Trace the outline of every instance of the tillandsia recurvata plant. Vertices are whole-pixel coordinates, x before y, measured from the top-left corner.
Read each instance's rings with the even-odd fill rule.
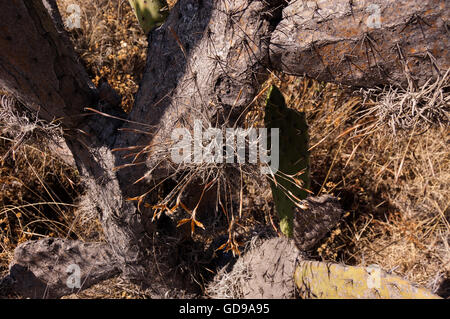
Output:
[[[163,24],[167,17],[169,13],[169,6],[165,0],[129,0],[130,5],[131,5],[142,28],[146,35],[155,28]]]
[[[304,113],[293,109],[287,108],[285,100],[281,92],[276,86],[272,85],[270,89],[266,100],[265,117],[265,126],[268,128],[279,128],[279,168],[277,173],[269,178],[275,206],[280,220],[280,228],[283,234],[291,238],[293,234],[293,213],[295,205],[307,197],[308,189],[310,185],[309,172],[308,129]]]

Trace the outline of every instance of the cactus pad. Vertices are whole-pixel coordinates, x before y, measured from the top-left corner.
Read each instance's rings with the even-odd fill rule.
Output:
[[[276,182],[270,181],[274,201],[277,212],[280,219],[280,226],[282,233],[291,238],[293,234],[293,212],[295,204],[294,201],[302,200],[306,198],[308,193],[305,189],[309,189],[309,163],[308,140],[308,128],[304,113],[291,109],[287,108],[284,97],[278,88],[273,85],[269,90],[266,102],[265,117],[265,125],[270,133],[270,128],[279,128],[279,168],[275,178]]]

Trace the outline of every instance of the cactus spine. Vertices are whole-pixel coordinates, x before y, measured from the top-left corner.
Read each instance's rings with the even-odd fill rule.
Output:
[[[167,17],[169,12],[168,5],[166,0],[129,0],[130,5],[131,5],[140,24],[146,35],[155,28],[163,24]]]
[[[265,117],[265,124],[266,128],[279,128],[280,143],[279,160],[279,169],[275,177],[276,182],[270,181],[274,201],[277,212],[280,219],[280,230],[288,237],[292,237],[293,233],[293,214],[295,202],[305,199],[308,194],[306,190],[310,187],[309,172],[308,129],[304,113],[291,109],[287,108],[284,97],[280,91],[276,86],[272,85],[270,89],[266,100]]]

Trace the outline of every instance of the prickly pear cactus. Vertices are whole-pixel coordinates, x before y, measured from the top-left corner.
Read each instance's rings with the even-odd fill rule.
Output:
[[[312,261],[301,261],[298,265],[295,272],[294,279],[298,288],[301,297],[307,299],[405,299],[437,299],[441,298],[426,289],[417,286],[397,276],[388,274],[377,266],[360,267]]]
[[[323,195],[315,198],[311,196],[306,199],[301,201],[301,203],[298,207],[294,207],[294,218],[293,222],[294,228],[293,235],[293,239],[298,249],[303,252],[307,252],[313,250],[317,243],[336,226],[344,213],[337,198],[329,195]]]
[[[266,102],[265,117],[265,125],[270,133],[270,128],[279,128],[279,168],[275,178],[276,182],[270,181],[274,201],[277,212],[280,219],[280,227],[282,232],[288,237],[292,237],[293,233],[293,221],[294,201],[302,200],[307,197],[307,190],[310,186],[309,173],[308,131],[308,129],[304,113],[291,109],[287,108],[283,95],[277,87],[273,85],[269,90]]]
[[[147,34],[156,27],[157,27],[163,24],[167,17],[169,12],[169,8],[166,0],[129,0],[129,2],[132,7],[141,26],[146,34]]]

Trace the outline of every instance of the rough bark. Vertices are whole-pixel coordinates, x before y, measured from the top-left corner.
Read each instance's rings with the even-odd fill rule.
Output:
[[[129,119],[145,125],[127,125],[127,127],[146,130],[148,134],[123,133],[118,139],[117,147],[151,145],[137,161],[146,161],[146,166],[121,170],[118,176],[127,175],[129,180],[137,180],[145,175],[149,181],[165,178],[179,168],[176,164],[170,162],[170,147],[173,143],[171,137],[173,130],[178,127],[185,127],[192,133],[194,120],[201,120],[204,126],[223,127],[233,127],[240,114],[247,108],[257,94],[261,83],[267,78],[268,52],[270,34],[281,15],[282,0],[262,1],[191,1],[178,1],[163,27],[150,34],[146,69]]]
[[[319,0],[317,1],[293,1],[283,11],[283,18],[272,35],[270,50],[270,60],[273,67],[288,74],[308,76],[323,81],[340,83],[349,85],[370,87],[387,84],[398,85],[407,83],[406,72],[420,86],[429,79],[443,75],[450,65],[448,22],[450,11],[447,1],[434,0],[414,1],[408,0],[394,1],[376,0],[378,1]]]
[[[178,3],[164,27],[150,35],[149,59],[138,101],[129,119],[152,126],[154,135],[125,133],[117,135],[116,130],[122,123],[98,116],[84,117],[83,124],[75,121],[92,100],[76,100],[80,94],[79,85],[66,93],[51,70],[61,70],[61,77],[68,78],[82,67],[72,60],[70,65],[62,57],[72,56],[62,37],[58,38],[58,29],[53,27],[39,0],[29,2],[17,1],[13,4],[1,6],[7,23],[0,26],[6,35],[14,35],[16,22],[7,17],[40,16],[32,21],[37,25],[24,37],[30,44],[41,43],[50,58],[45,70],[40,70],[41,76],[34,76],[33,69],[27,65],[11,80],[8,75],[15,72],[15,64],[22,65],[22,60],[34,55],[28,48],[25,41],[15,42],[4,36],[1,44],[2,51],[9,52],[16,46],[25,53],[15,60],[13,54],[5,54],[7,59],[0,77],[5,80],[1,83],[40,114],[44,119],[52,120],[54,115],[61,117],[64,127],[77,128],[84,134],[66,136],[66,141],[74,156],[79,170],[85,181],[89,196],[99,211],[106,238],[111,247],[124,275],[130,279],[155,286],[155,295],[162,295],[171,288],[180,284],[167,261],[171,254],[154,232],[149,211],[138,213],[135,204],[125,199],[131,195],[140,194],[149,186],[129,186],[148,169],[124,170],[117,175],[113,168],[125,162],[110,149],[133,145],[147,145],[154,141],[164,139],[173,127],[171,120],[182,123],[186,116],[210,119],[222,112],[222,120],[234,106],[238,109],[248,105],[256,93],[265,72],[261,62],[267,59],[270,24],[279,1],[268,3],[261,1],[237,1],[233,3],[185,0]],[[27,83],[37,86],[46,77],[56,80],[42,91],[52,94],[36,93],[26,87]],[[60,97],[64,95],[73,103],[61,109],[59,103],[47,99],[55,94]],[[52,47],[61,48],[61,52],[51,52]],[[25,88],[19,91],[18,86],[23,82]],[[199,64],[204,54],[206,63]],[[158,137],[158,128],[165,133]],[[47,112],[40,111],[43,107],[47,108]],[[39,19],[45,22],[42,26]]]
[[[337,199],[329,195],[325,195],[318,197],[310,197],[300,202],[294,213],[293,239],[284,238],[258,239],[250,243],[251,248],[241,256],[231,268],[227,265],[221,269],[207,289],[207,293],[213,298],[247,298],[251,299],[264,298],[280,298],[287,299],[295,297],[295,288],[293,284],[293,279],[296,263],[306,257],[309,252],[330,230],[336,226],[343,212]]]
[[[253,249],[243,257],[241,262],[247,266],[246,273],[247,277],[243,277],[239,278],[239,283],[242,288],[242,297],[246,299],[292,299],[295,295],[295,288],[292,281],[295,265],[299,256],[299,252],[289,239],[283,237],[269,240],[265,242],[260,246]]]
[[[293,241],[285,237],[277,237],[275,238],[256,239],[251,242],[249,250],[242,255],[231,268],[227,266],[220,270],[214,279],[207,288],[207,295],[212,298],[255,299],[293,299],[295,296],[295,286],[293,281],[293,277],[296,263],[303,258],[301,256]]]

